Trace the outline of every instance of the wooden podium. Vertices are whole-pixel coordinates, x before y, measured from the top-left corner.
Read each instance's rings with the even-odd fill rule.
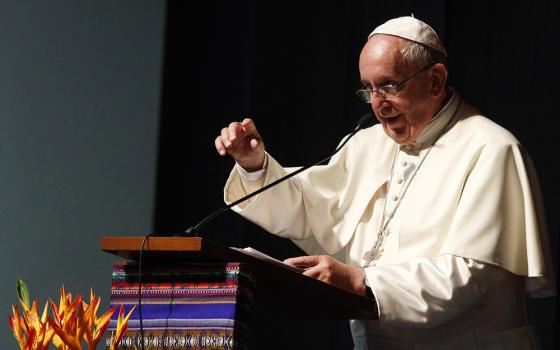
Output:
[[[256,320],[277,319],[294,320],[377,319],[376,306],[373,300],[303,275],[298,269],[240,250],[224,246],[220,244],[203,238],[165,237],[150,237],[146,240],[142,253],[142,266],[157,265],[171,271],[184,264],[195,264],[210,265],[230,263],[240,263],[247,268],[254,281],[255,298],[252,317]],[[101,250],[128,260],[115,264],[136,266],[139,259],[143,237],[106,237],[101,238]],[[244,346],[237,346],[234,348],[244,348]]]

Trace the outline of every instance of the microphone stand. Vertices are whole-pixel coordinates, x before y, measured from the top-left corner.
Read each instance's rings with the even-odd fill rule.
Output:
[[[319,165],[333,157],[348,141],[352,137],[360,130],[369,127],[373,125],[375,120],[372,113],[366,113],[360,120],[358,124],[351,134],[349,134],[339,146],[335,150],[332,154],[313,164],[302,167],[295,171],[284,176],[265,186],[215,211],[194,226],[190,226],[185,232],[187,235],[197,237],[198,235],[198,230],[204,225],[219,215],[233,207],[254,196],[304,171],[313,166]]]

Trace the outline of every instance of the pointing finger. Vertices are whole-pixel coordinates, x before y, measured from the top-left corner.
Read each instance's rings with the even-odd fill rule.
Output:
[[[257,132],[256,126],[255,125],[252,119],[248,118],[245,118],[241,123],[244,129],[248,134],[252,134]]]
[[[227,129],[229,136],[229,141],[233,143],[239,138],[242,138],[246,133],[241,123],[237,122],[231,122]]]

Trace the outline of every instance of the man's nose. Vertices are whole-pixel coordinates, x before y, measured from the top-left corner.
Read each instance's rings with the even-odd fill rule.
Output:
[[[372,93],[371,94],[371,100],[370,105],[371,103],[373,110],[377,110],[384,106],[383,105],[387,103],[388,100],[384,93],[374,92]]]

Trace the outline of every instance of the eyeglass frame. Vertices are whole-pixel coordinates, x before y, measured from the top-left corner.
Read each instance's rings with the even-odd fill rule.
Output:
[[[399,82],[395,83],[386,84],[382,86],[371,89],[366,87],[359,89],[355,92],[359,99],[364,102],[370,104],[373,100],[373,94],[384,96],[393,96],[397,95],[401,86],[415,77],[430,67],[440,62],[436,61],[425,66],[410,76]],[[389,91],[394,89],[394,92]]]

